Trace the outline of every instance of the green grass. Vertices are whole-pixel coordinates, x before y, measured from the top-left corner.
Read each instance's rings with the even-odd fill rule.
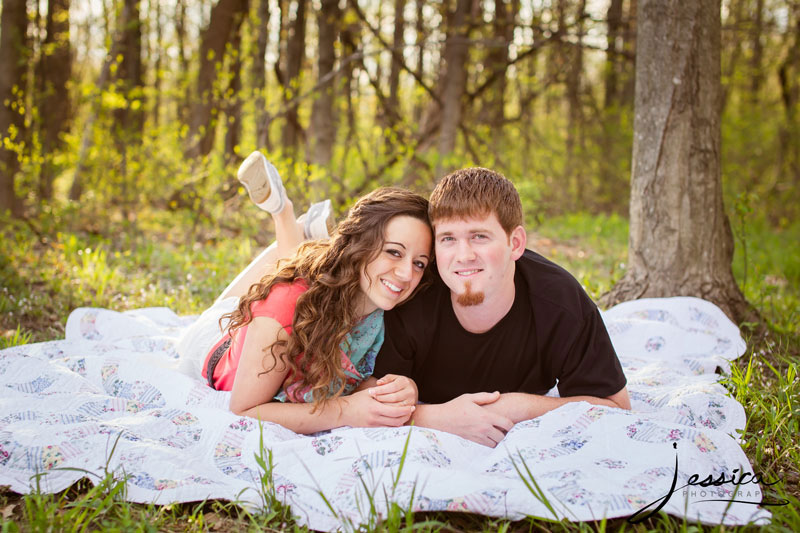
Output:
[[[167,306],[182,314],[199,313],[267,241],[270,232],[261,228],[264,218],[246,219],[234,213],[212,225],[196,224],[191,212],[140,214],[136,220],[102,220],[65,209],[25,223],[0,219],[0,348],[63,337],[63,326],[70,311],[79,306],[100,306],[120,310],[150,306]],[[800,223],[788,224],[777,230],[758,220],[747,225],[733,220],[738,245],[733,268],[746,296],[773,326],[760,337],[748,339],[748,350],[722,382],[743,406],[749,418],[741,443],[755,470],[769,480],[780,479],[770,496],[791,500],[788,506],[772,508],[773,522],[764,531],[800,531],[800,455],[795,437],[800,433],[800,381],[798,375],[800,316],[800,257],[791,251],[800,240]],[[35,493],[22,496],[0,489],[1,531],[303,531],[291,521],[270,490],[271,457],[268,450],[260,457],[264,511],[258,514],[232,503],[218,501],[160,506],[124,502],[125,482],[108,476],[91,484],[85,479],[60,494]],[[535,227],[529,245],[569,269],[595,298],[610,288],[625,271],[628,222],[619,217],[576,214],[551,219]],[[635,526],[622,519],[576,524],[529,519],[514,522],[457,513],[415,513],[396,507],[381,524],[374,520],[370,529],[386,531],[648,531],[671,532],[748,530],[757,528],[704,527],[661,514]]]

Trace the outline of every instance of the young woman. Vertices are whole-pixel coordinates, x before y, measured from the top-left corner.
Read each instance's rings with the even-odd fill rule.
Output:
[[[400,426],[410,418],[417,400],[416,385],[407,377],[389,375],[378,381],[371,377],[374,361],[383,340],[383,313],[413,296],[432,258],[432,236],[427,217],[427,200],[409,191],[393,188],[381,188],[358,200],[330,238],[302,243],[304,236],[325,236],[330,203],[313,206],[302,225],[295,220],[292,204],[287,197],[278,173],[259,151],[252,153],[240,167],[239,178],[257,205],[271,213],[275,222],[277,241],[249,265],[190,330],[179,347],[184,365],[201,360],[200,374],[217,390],[231,390],[230,408],[232,412],[278,423],[299,433],[310,433],[341,426]],[[217,318],[225,333],[210,342],[200,334]]]

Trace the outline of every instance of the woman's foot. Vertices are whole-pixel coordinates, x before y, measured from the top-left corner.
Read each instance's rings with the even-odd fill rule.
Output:
[[[278,214],[286,204],[286,193],[279,174],[273,165],[258,151],[254,151],[243,161],[238,170],[237,177],[247,190],[252,201],[260,208],[272,214]]]
[[[332,208],[331,201],[327,199],[324,201],[312,204],[307,212],[300,216],[297,220],[298,224],[302,224],[304,237],[311,240],[328,238],[335,225]]]

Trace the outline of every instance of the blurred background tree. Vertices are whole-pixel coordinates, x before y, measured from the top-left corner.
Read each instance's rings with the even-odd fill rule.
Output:
[[[263,148],[281,171],[298,206],[330,195],[338,209],[347,209],[352,199],[381,184],[404,185],[427,193],[444,173],[458,166],[479,165],[498,169],[515,182],[523,197],[529,223],[570,212],[627,216],[630,195],[639,0],[144,0],[2,0],[0,51],[0,208],[19,220],[31,221],[55,208],[78,211],[97,232],[113,219],[135,227],[146,213],[185,211],[195,222],[230,229],[245,195],[234,178],[237,165],[251,150]],[[800,0],[722,0],[720,5],[721,131],[720,169],[727,212],[747,203],[777,229],[793,224],[800,208],[795,191],[800,183]]]
[[[637,0],[224,0],[193,2],[182,0],[40,0],[3,0],[1,152],[2,206],[20,216],[32,216],[48,204],[76,201],[131,219],[144,208],[197,209],[200,197],[205,217],[217,218],[238,189],[231,178],[238,163],[253,149],[264,148],[291,180],[294,193],[311,200],[331,193],[343,208],[352,198],[379,184],[401,184],[427,191],[443,173],[455,167],[474,164],[498,168],[523,190],[530,218],[568,212],[627,213],[632,143]],[[798,215],[794,192],[800,181],[800,135],[797,112],[800,87],[800,3],[796,0],[724,0],[721,5],[722,132],[722,174],[727,197],[748,193],[759,197],[772,224],[784,225]]]

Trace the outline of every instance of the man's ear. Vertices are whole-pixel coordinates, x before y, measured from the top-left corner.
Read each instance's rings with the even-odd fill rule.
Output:
[[[510,237],[510,242],[512,250],[512,260],[517,260],[522,256],[526,248],[527,240],[527,234],[522,226],[518,226],[512,230]]]

